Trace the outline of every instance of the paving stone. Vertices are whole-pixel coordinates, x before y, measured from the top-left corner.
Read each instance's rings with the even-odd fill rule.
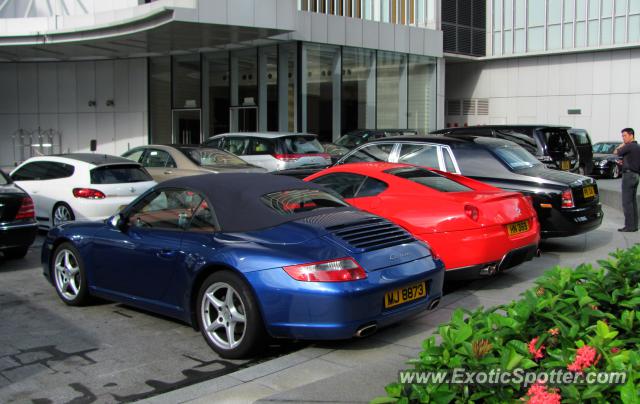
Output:
[[[250,383],[244,383],[240,380],[230,376],[223,376],[215,379],[172,391],[161,395],[144,399],[138,402],[141,404],[171,404],[187,402],[190,400],[195,400],[202,397],[207,397],[212,402],[218,402],[217,398],[220,392],[235,386],[241,385],[244,386]]]
[[[41,373],[51,374],[55,373],[53,371],[41,364],[37,364],[33,365],[28,365],[3,371],[1,373],[2,375],[13,382],[17,382],[29,378],[31,378]]]
[[[342,373],[349,368],[325,360],[316,358],[297,365],[255,380],[255,381],[276,391],[286,391],[304,385],[338,374]]]
[[[257,365],[232,373],[231,376],[242,381],[249,381],[275,373],[307,361],[309,358],[297,353],[293,353]]]
[[[212,397],[204,397],[188,401],[189,404],[209,404],[213,402],[217,404],[241,404],[252,403],[262,398],[270,396],[276,392],[272,389],[256,382],[250,382],[224,390],[218,392]]]

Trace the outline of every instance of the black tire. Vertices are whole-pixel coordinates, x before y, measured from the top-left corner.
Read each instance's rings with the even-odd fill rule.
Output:
[[[208,276],[201,286],[199,291],[195,309],[199,328],[207,344],[223,358],[234,359],[243,358],[251,355],[263,346],[266,340],[266,333],[260,310],[251,289],[241,277],[230,271],[225,270],[215,272]],[[204,294],[212,295],[223,305],[218,308]],[[234,319],[235,315],[244,316],[244,324]],[[229,342],[228,333],[229,329],[233,330],[233,340]],[[230,290],[232,303],[228,305],[228,294]],[[222,295],[223,299],[219,299]]]
[[[6,249],[3,251],[5,258],[10,259],[19,259],[25,257],[28,251],[29,247],[27,246],[25,247],[14,247]]]
[[[67,203],[59,202],[54,205],[52,212],[51,219],[52,227],[56,227],[58,225],[66,222],[75,220],[75,215],[71,207]],[[66,214],[61,213],[66,211]]]
[[[54,286],[58,295],[63,302],[71,306],[79,306],[86,305],[90,300],[90,296],[88,292],[85,267],[81,256],[78,250],[71,243],[65,242],[58,246],[55,251],[50,266],[50,272]]]
[[[609,177],[613,179],[619,178],[620,176],[620,169],[618,165],[619,164],[614,163],[610,169],[609,172]]]

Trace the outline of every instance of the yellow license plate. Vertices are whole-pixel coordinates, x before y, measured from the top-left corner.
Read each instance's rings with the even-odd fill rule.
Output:
[[[511,236],[525,232],[529,230],[530,226],[528,220],[524,220],[526,221],[522,221],[510,224],[507,227],[509,236]]]
[[[411,285],[401,288],[386,292],[385,297],[385,308],[389,308],[411,301],[427,296],[426,283],[425,281],[419,283]]]
[[[593,186],[585,186],[583,189],[583,194],[585,198],[588,198],[595,197],[595,190]]]
[[[564,161],[561,161],[561,169],[564,170],[569,170],[570,168],[570,161],[566,160],[562,160]]]

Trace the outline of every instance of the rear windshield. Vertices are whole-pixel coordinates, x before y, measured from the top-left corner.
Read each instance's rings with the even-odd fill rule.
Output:
[[[386,173],[409,180],[413,182],[441,192],[463,192],[472,191],[473,189],[463,185],[448,178],[434,172],[419,168],[410,167],[406,168],[398,168],[385,171]]]
[[[282,142],[284,146],[285,153],[290,154],[313,154],[324,153],[324,149],[320,143],[315,136],[292,136],[288,137],[282,138]]]
[[[114,165],[112,166],[101,166],[91,170],[90,175],[92,184],[105,184],[128,183],[137,182],[152,181],[152,179],[148,173],[141,167],[137,165]]]
[[[593,152],[595,153],[608,154],[612,154],[617,144],[605,143],[598,143],[593,145]]]
[[[497,157],[513,170],[529,168],[542,164],[537,158],[520,146],[514,145],[494,145],[489,148]]]
[[[306,212],[324,208],[336,208],[349,206],[344,201],[322,190],[310,189],[303,189],[301,190],[296,190],[280,191],[267,194],[261,197],[262,202],[274,211],[283,216],[293,215],[297,213]]]
[[[245,161],[234,155],[215,148],[179,148],[180,151],[196,164],[200,166],[243,166],[248,164]]]

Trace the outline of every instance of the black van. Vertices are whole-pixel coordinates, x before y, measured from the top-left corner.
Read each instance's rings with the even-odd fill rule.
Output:
[[[515,142],[535,156],[540,161],[550,168],[574,172],[580,172],[579,154],[574,141],[569,132],[570,127],[545,125],[488,125],[486,126],[474,126],[443,129],[431,132],[431,134],[450,136],[454,137],[458,134],[501,138]]]
[[[570,128],[569,132],[573,139],[578,151],[580,163],[580,174],[589,175],[593,173],[593,146],[588,132],[584,129]]]

